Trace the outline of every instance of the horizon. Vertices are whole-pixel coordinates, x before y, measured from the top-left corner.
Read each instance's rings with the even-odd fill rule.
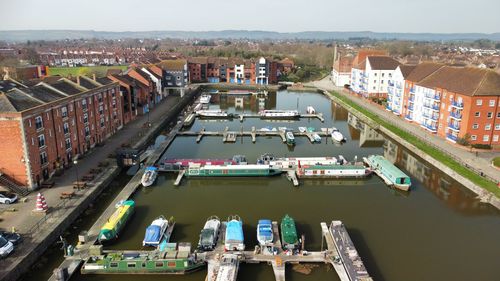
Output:
[[[396,0],[381,0],[375,5],[369,0],[357,0],[355,7],[350,3],[326,0],[316,0],[305,2],[298,0],[289,0],[284,4],[279,1],[255,0],[250,6],[246,1],[236,0],[227,5],[201,0],[193,0],[173,5],[169,1],[145,0],[138,4],[131,0],[113,0],[105,1],[91,0],[84,2],[71,3],[61,0],[38,1],[32,0],[21,0],[3,2],[0,16],[3,20],[1,30],[6,31],[39,30],[87,30],[117,32],[172,31],[188,31],[195,32],[225,30],[271,30],[282,33],[291,33],[312,31],[325,32],[350,32],[354,30],[389,33],[499,33],[500,20],[496,12],[500,9],[500,2],[493,0],[475,0],[474,6],[483,8],[480,13],[470,13],[470,7],[451,0],[424,0],[417,2],[402,3]]]

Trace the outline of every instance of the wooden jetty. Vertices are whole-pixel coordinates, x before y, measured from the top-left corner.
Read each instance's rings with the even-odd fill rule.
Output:
[[[256,114],[244,113],[238,115],[240,122],[242,122],[247,118],[252,118],[267,119],[271,119],[282,120],[287,118],[279,117],[267,117],[263,118],[260,114]],[[321,121],[322,122],[326,121],[325,120],[322,113],[318,113],[316,114],[300,114],[298,118],[311,118],[309,119],[315,118]],[[296,118],[288,118],[291,119],[298,119]]]

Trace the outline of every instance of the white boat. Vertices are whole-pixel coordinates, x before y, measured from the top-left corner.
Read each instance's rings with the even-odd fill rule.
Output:
[[[296,118],[300,117],[300,113],[296,110],[262,110],[264,111],[260,111],[259,114],[262,118]]]
[[[202,104],[209,104],[211,99],[211,95],[206,94],[202,94],[204,95],[201,95],[200,102]]]
[[[299,132],[301,133],[305,133],[307,130],[307,128],[305,127],[298,127]]]
[[[306,110],[307,113],[310,114],[315,114],[316,112],[314,108],[315,107],[309,106],[308,106]]]
[[[266,132],[274,132],[278,130],[274,127],[268,126],[266,127],[264,127],[259,130],[259,131]]]
[[[214,249],[216,245],[219,232],[220,224],[220,219],[216,216],[212,216],[207,219],[207,220],[200,234],[198,249],[206,251],[210,251]]]
[[[148,166],[150,167],[147,167],[141,179],[141,184],[145,187],[151,186],[155,181],[157,177],[158,173],[158,168],[152,166]]]
[[[286,141],[288,145],[295,145],[295,138],[292,132],[288,131],[290,132],[286,132]]]
[[[168,227],[169,223],[167,219],[163,216],[161,216],[157,218],[147,227],[145,234],[145,236],[143,242],[143,246],[151,246],[156,247],[158,246]]]
[[[258,221],[257,232],[257,237],[258,241],[261,246],[267,246],[273,242],[273,235],[272,224],[271,220],[266,219],[262,219]]]
[[[315,132],[312,136],[315,142],[320,143],[321,141],[321,137],[316,133]]]
[[[222,118],[220,117],[226,118],[224,117],[229,117],[229,114],[226,112],[219,109],[215,110],[202,110],[196,111],[196,114],[201,117],[212,118]]]
[[[344,136],[340,133],[338,129],[334,128],[332,128],[331,136],[334,141],[339,142],[343,142],[345,140]]]

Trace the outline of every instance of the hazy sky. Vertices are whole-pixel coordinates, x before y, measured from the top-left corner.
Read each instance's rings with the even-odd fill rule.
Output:
[[[500,32],[500,0],[354,0],[347,1],[327,0],[162,0],[0,0],[0,30],[29,29],[89,29],[105,31],[187,30],[192,31],[237,29],[262,30],[286,32],[311,31],[366,31],[389,32],[481,32],[485,33]]]

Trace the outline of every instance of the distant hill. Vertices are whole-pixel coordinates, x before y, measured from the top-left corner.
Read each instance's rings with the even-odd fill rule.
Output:
[[[0,41],[7,41],[48,40],[78,39],[82,38],[87,39],[95,38],[112,39],[135,38],[135,39],[156,38],[197,39],[244,39],[261,40],[265,39],[282,40],[298,39],[303,40],[343,40],[351,38],[366,38],[382,40],[390,40],[394,39],[401,40],[428,41],[471,41],[479,39],[487,39],[495,41],[500,41],[500,32],[491,34],[481,33],[386,33],[365,31],[353,32],[333,32],[311,31],[291,33],[286,33],[267,31],[233,30],[213,31],[152,31],[130,32],[116,32],[85,30],[13,30],[9,31],[0,31]]]

